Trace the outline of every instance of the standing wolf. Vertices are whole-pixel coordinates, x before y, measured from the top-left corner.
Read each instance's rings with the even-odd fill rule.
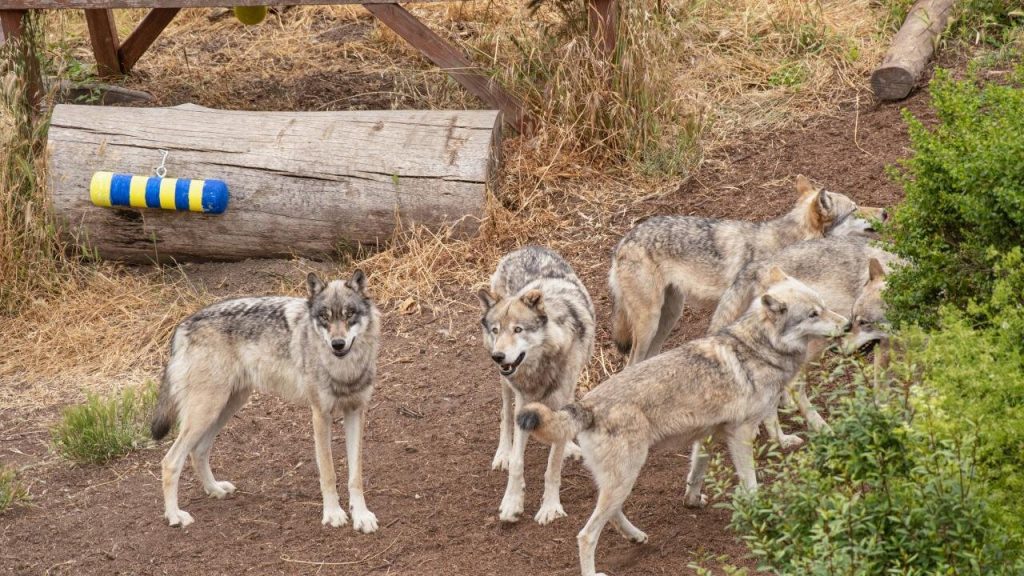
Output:
[[[775,220],[759,223],[688,216],[667,216],[648,219],[627,233],[614,250],[609,277],[609,282],[614,310],[612,336],[620,352],[629,355],[628,364],[634,364],[658,354],[681,314],[687,296],[706,301],[716,301],[747,263],[765,257],[797,242],[828,235],[838,230],[855,232],[857,228],[844,225],[859,208],[845,195],[814,188],[804,176],[798,176],[795,184],[801,198],[790,212]]]
[[[196,472],[208,495],[221,499],[236,489],[230,482],[215,480],[209,464],[210,449],[218,432],[244,403],[253,389],[275,394],[311,406],[316,457],[323,501],[322,523],[337,527],[347,523],[347,513],[340,507],[331,446],[332,413],[339,411],[344,414],[348,469],[349,502],[355,530],[369,534],[377,529],[377,517],[366,508],[363,491],[361,448],[365,410],[374,388],[379,336],[379,312],[365,293],[366,277],[357,269],[348,281],[335,280],[325,285],[314,272],[307,277],[308,299],[281,297],[243,298],[217,303],[188,317],[177,326],[172,338],[170,359],[165,371],[151,431],[155,440],[164,437],[180,414],[181,431],[162,462],[165,515],[171,526],[192,524],[194,518],[177,506],[178,481],[186,456],[190,455]]]
[[[776,267],[807,285],[821,296],[827,307],[854,318],[851,314],[854,304],[875,276],[869,272],[869,261],[873,261],[872,266],[889,266],[898,261],[898,257],[878,247],[866,238],[855,236],[817,239],[795,244],[768,258],[750,263],[739,273],[731,286],[724,292],[712,317],[708,333],[713,334],[736,320],[768,285],[770,272]],[[816,431],[828,426],[807,398],[805,387],[806,371],[802,371],[788,387],[786,398],[794,397],[809,426]],[[782,433],[777,416],[773,414],[765,422],[769,436],[785,448],[799,446],[804,441],[797,436]],[[864,306],[874,310],[882,310],[880,291],[876,291],[864,300]],[[824,352],[824,345],[813,343],[808,352],[808,362],[817,361]]]
[[[529,402],[538,402],[555,410],[572,401],[579,376],[591,357],[595,338],[595,311],[588,292],[567,262],[556,253],[546,248],[529,246],[508,254],[499,263],[491,279],[490,290],[482,289],[478,295],[483,306],[482,328],[483,340],[502,376],[502,405],[500,419],[499,445],[491,469],[509,469],[508,483],[499,511],[501,521],[515,522],[523,511],[524,489],[524,454],[528,437],[514,425],[514,412]],[[570,437],[552,445],[547,465],[543,500],[534,520],[543,525],[565,515],[559,496],[562,461],[567,445],[571,453],[579,454]]]
[[[712,434],[725,440],[744,490],[757,489],[752,444],[758,425],[776,407],[783,387],[802,365],[810,341],[840,333],[848,320],[829,310],[811,289],[777,271],[775,282],[738,321],[715,335],[692,341],[656,357],[627,367],[598,386],[577,402],[554,411],[541,402],[528,405],[517,416],[517,425],[542,440],[557,445],[577,436],[585,462],[597,482],[599,492],[595,511],[577,537],[583,576],[595,576],[595,552],[600,532],[609,520],[628,539],[640,544],[648,537],[628,520],[622,510],[652,446],[665,442],[693,444],[698,457],[700,440]],[[692,459],[685,498],[690,505],[702,503],[701,489],[707,465],[707,456]]]

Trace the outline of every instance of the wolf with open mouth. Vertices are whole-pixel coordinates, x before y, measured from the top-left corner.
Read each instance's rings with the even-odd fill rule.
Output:
[[[589,294],[569,264],[558,254],[546,248],[529,246],[508,254],[500,261],[491,281],[490,289],[481,289],[478,295],[483,306],[482,329],[484,343],[497,366],[502,382],[502,402],[499,443],[491,469],[509,469],[508,484],[499,511],[501,521],[515,522],[523,511],[524,490],[523,461],[528,436],[514,425],[514,413],[529,402],[540,402],[555,410],[572,401],[579,376],[592,355],[595,336],[595,311]],[[579,448],[571,441],[552,446],[545,476],[545,489],[541,506],[534,519],[544,525],[565,515],[559,499],[561,465],[564,454],[579,457]]]

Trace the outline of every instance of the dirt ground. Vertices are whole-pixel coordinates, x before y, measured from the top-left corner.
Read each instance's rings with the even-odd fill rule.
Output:
[[[381,521],[374,536],[320,526],[320,500],[308,410],[260,396],[238,414],[221,435],[211,458],[218,478],[234,481],[240,491],[224,501],[207,499],[189,467],[182,476],[181,505],[197,519],[187,530],[169,528],[162,517],[159,464],[167,441],[104,467],[73,467],[50,454],[45,423],[7,412],[0,421],[0,462],[23,467],[33,500],[0,518],[0,574],[436,574],[441,575],[578,574],[575,535],[592,509],[595,493],[589,473],[575,461],[565,467],[561,499],[569,516],[542,528],[531,520],[539,504],[546,451],[533,442],[527,454],[527,498],[524,519],[513,526],[497,522],[497,511],[507,474],[488,469],[497,441],[498,375],[479,342],[477,303],[466,286],[462,303],[447,314],[386,315],[377,389],[370,410],[364,449],[368,504]],[[763,220],[786,211],[793,199],[792,177],[801,172],[830,189],[847,193],[864,205],[891,206],[899,200],[899,188],[886,177],[883,168],[907,154],[907,133],[899,111],[906,106],[919,117],[930,118],[926,93],[896,105],[877,105],[866,96],[836,116],[810,121],[802,128],[755,138],[709,157],[701,170],[675,191],[625,213],[614,224],[620,234],[645,215],[677,213]],[[696,573],[687,564],[723,557],[731,564],[754,567],[743,545],[727,528],[728,511],[712,507],[695,511],[683,507],[681,498],[687,465],[683,449],[655,452],[626,506],[629,517],[651,537],[643,547],[628,543],[608,528],[598,550],[598,567],[613,575],[672,575]],[[224,296],[276,290],[282,277],[299,277],[293,262],[278,261],[188,266],[189,275],[213,293]],[[607,256],[616,238],[607,236],[565,254],[581,273],[598,306],[600,351],[611,355],[607,332],[609,307],[605,281]],[[708,310],[687,311],[675,339],[700,336],[706,325]],[[341,425],[335,425],[335,458],[345,470]]]

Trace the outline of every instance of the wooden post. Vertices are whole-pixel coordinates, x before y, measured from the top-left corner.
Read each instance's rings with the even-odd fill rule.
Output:
[[[882,100],[896,100],[904,98],[911,92],[931,57],[939,36],[945,27],[952,7],[956,0],[918,0],[911,8],[905,21],[894,39],[891,47],[885,56],[880,67],[871,74],[871,86],[876,97]]]
[[[5,42],[8,40],[14,40],[21,37],[22,31],[22,21],[23,15],[28,11],[24,10],[0,10],[0,42]]]
[[[437,35],[403,7],[397,4],[370,3],[364,5],[371,13],[421,52],[436,65],[449,74],[472,94],[501,111],[505,121],[522,132],[524,129],[524,117],[519,101],[506,92],[501,86],[477,70],[477,66],[464,55]]]
[[[617,0],[588,0],[588,17],[589,29],[594,43],[607,58],[614,52],[617,39]]]
[[[86,9],[85,14],[97,66],[97,74],[102,77],[116,76],[122,73],[120,61],[118,54],[119,41],[112,9]]]
[[[29,57],[27,43],[23,42],[21,48],[25,58],[26,71],[24,71],[26,95],[30,104],[37,111],[43,97],[42,79],[37,60]],[[24,32],[24,20],[27,16],[27,10],[0,10],[0,41],[16,41],[23,40]]]
[[[159,36],[180,10],[180,8],[155,8],[148,13],[142,21],[121,45],[118,51],[122,72],[128,74],[139,59]]]

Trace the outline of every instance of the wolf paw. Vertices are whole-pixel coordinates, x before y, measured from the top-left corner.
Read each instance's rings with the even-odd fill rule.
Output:
[[[534,518],[537,523],[541,525],[546,525],[559,518],[568,516],[559,502],[551,505],[546,504],[541,506]]]
[[[231,482],[225,481],[215,481],[212,485],[204,486],[205,493],[214,498],[221,499],[236,491],[236,487]]]
[[[179,509],[180,510],[166,512],[165,517],[168,521],[170,526],[179,526],[183,528],[188,526],[194,522],[193,517],[188,513]]]
[[[648,540],[647,534],[639,530],[637,533],[627,536],[627,539],[632,542],[638,544],[645,544]]]
[[[511,455],[511,451],[507,449],[503,449],[499,448],[492,461],[491,468],[493,470],[508,470]]]
[[[522,496],[516,497],[505,496],[499,508],[499,519],[503,522],[508,522],[513,523],[519,521],[519,516],[523,511],[524,506]]]
[[[702,508],[706,506],[708,502],[708,497],[704,494],[695,495],[688,493],[684,497],[684,506],[691,508]]]
[[[804,440],[797,435],[789,434],[783,434],[778,440],[779,445],[784,449],[796,448],[804,444]]]
[[[323,512],[322,525],[329,525],[333,527],[340,527],[345,525],[348,520],[346,513],[340,507],[336,506],[337,507],[325,507]]]
[[[378,522],[374,513],[366,509],[361,510],[354,510],[352,513],[353,528],[357,531],[366,534],[375,532],[378,528]]]
[[[574,442],[571,441],[566,444],[564,452],[563,457],[567,459],[570,458],[574,460],[581,460],[583,456],[581,448]]]
[[[817,412],[813,412],[807,415],[807,420],[809,427],[813,430],[818,432],[825,431],[831,431],[831,429],[822,417]]]

